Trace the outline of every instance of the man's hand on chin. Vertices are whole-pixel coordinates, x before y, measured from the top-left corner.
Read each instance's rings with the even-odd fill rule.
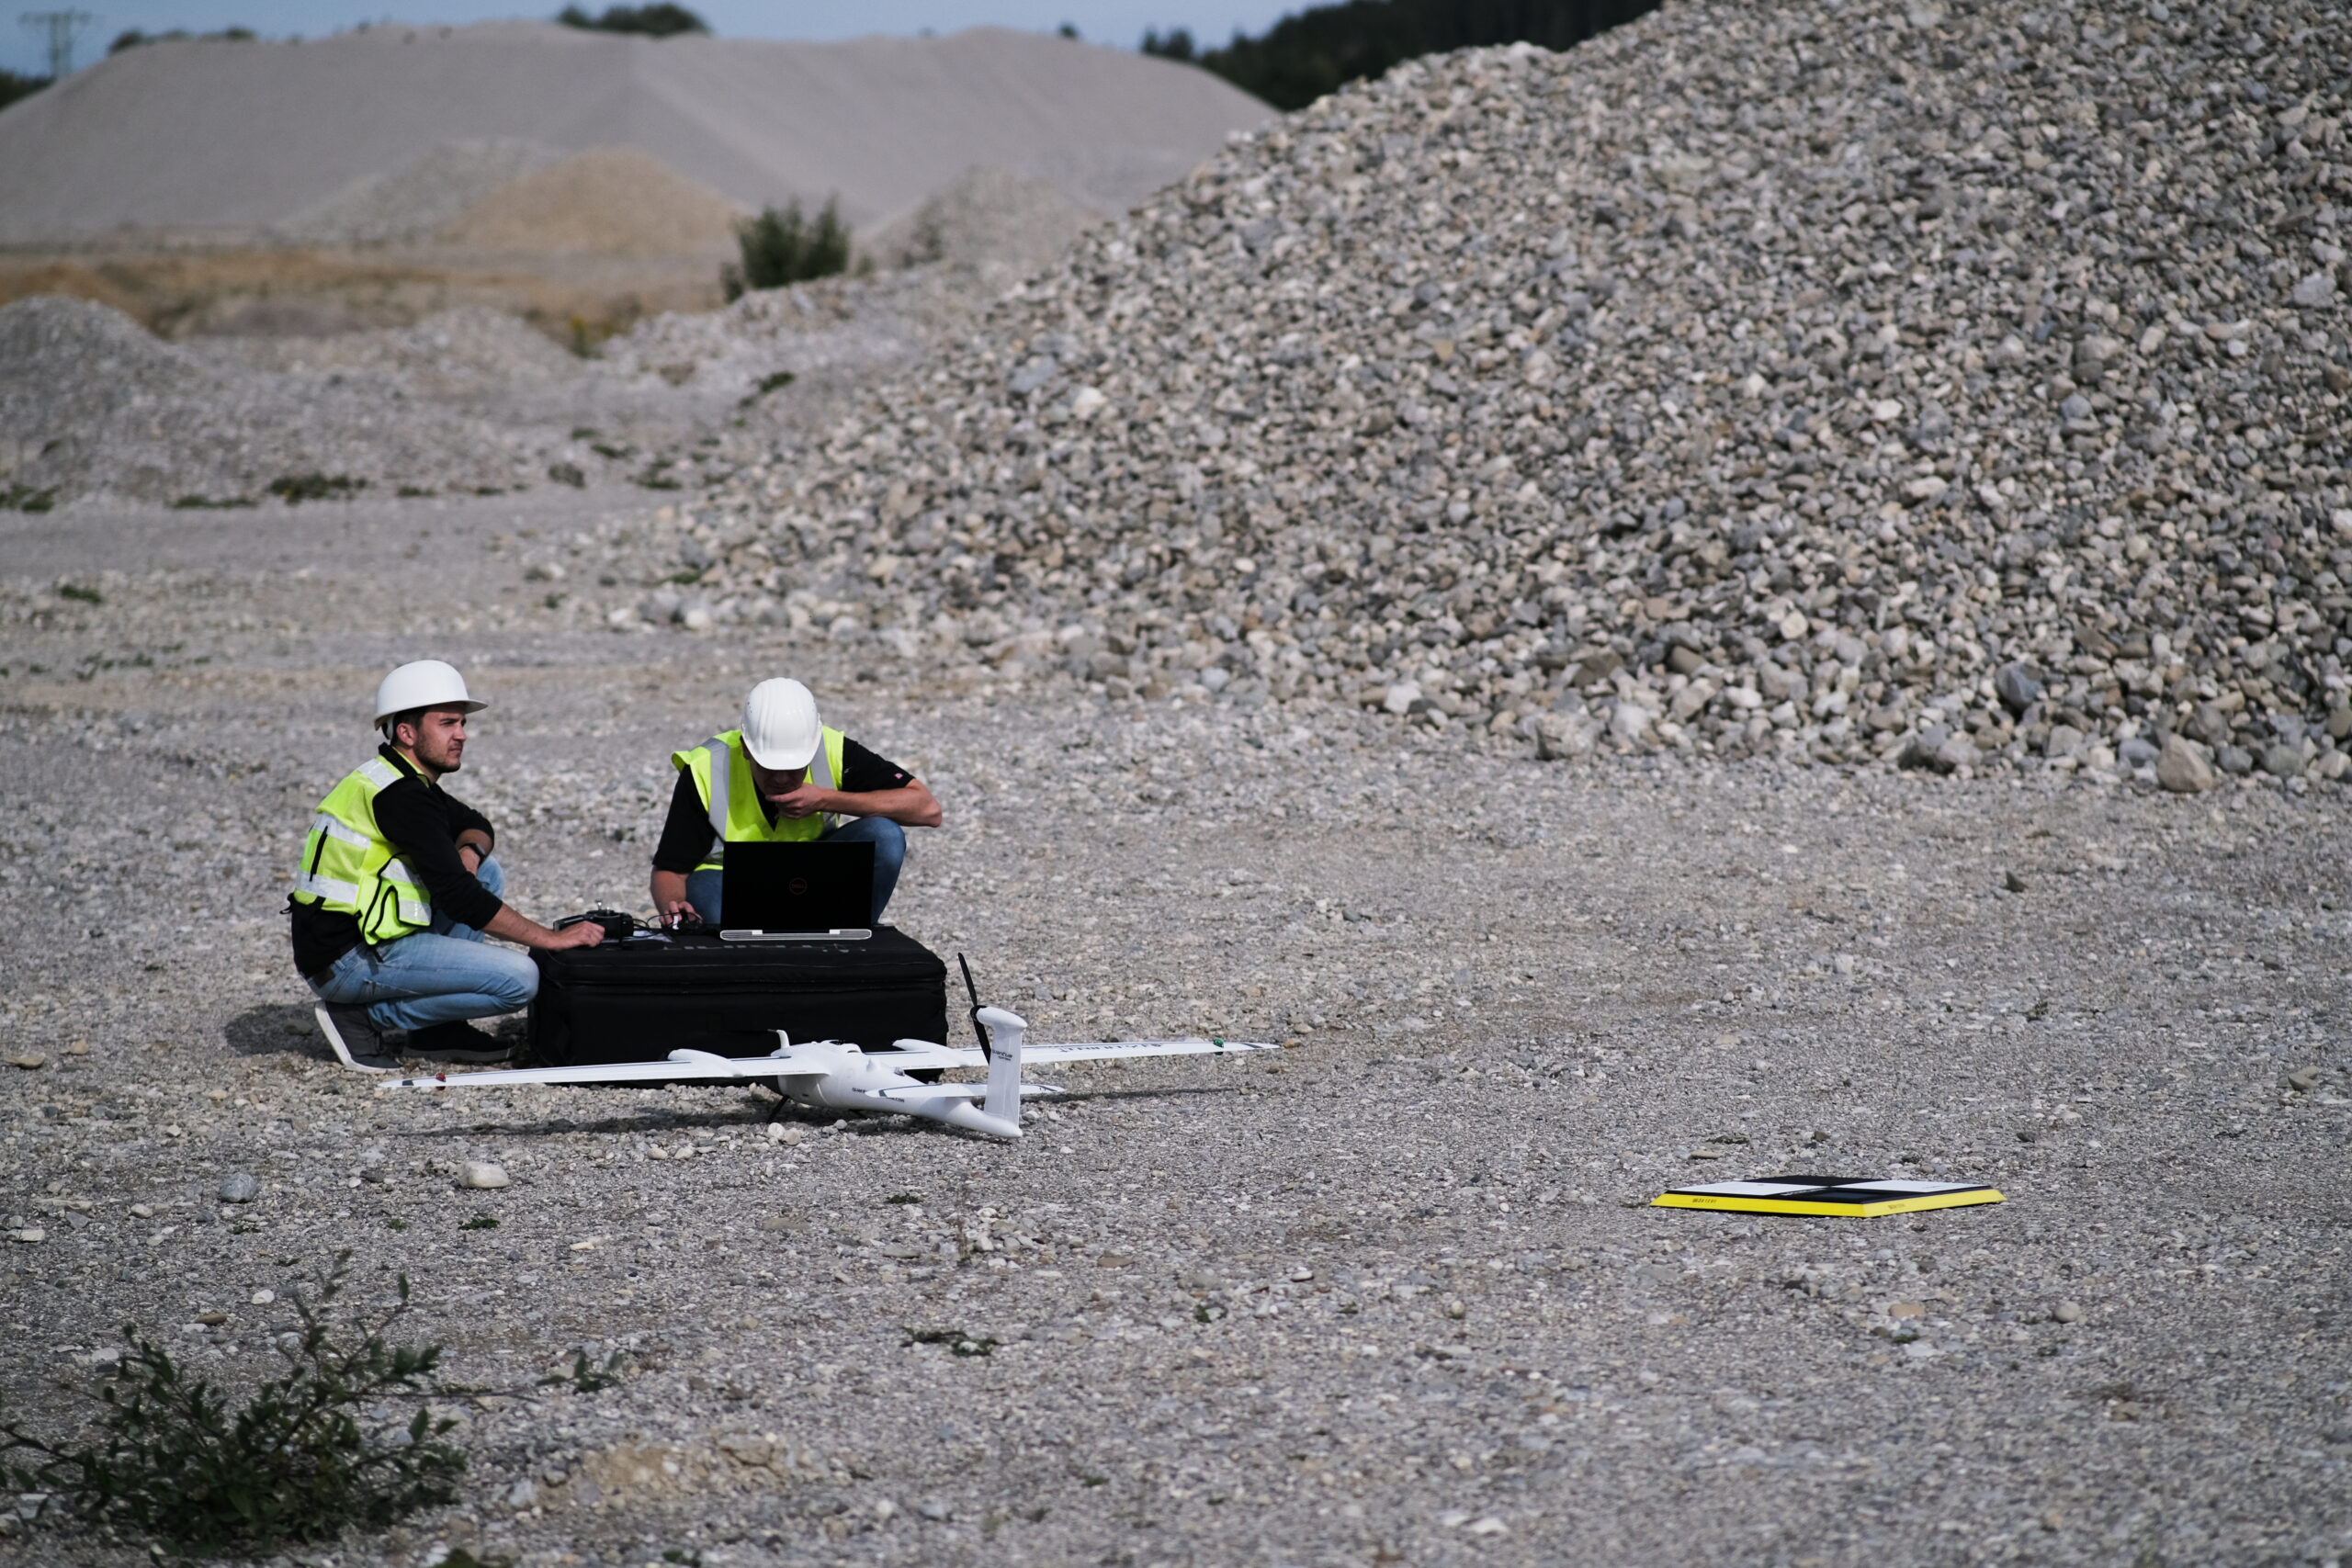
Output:
[[[768,797],[770,803],[776,807],[780,815],[792,819],[799,819],[830,809],[834,793],[809,783],[805,782],[789,790]]]

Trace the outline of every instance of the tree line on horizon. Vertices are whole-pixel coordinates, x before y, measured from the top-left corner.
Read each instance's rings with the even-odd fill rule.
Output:
[[[1258,39],[1237,32],[1224,47],[1201,49],[1187,29],[1147,30],[1141,47],[1146,54],[1201,66],[1282,111],[1299,109],[1351,82],[1379,76],[1398,63],[1422,55],[1525,41],[1557,51],[1650,12],[1659,0],[1345,0],[1286,15]]]
[[[709,26],[699,15],[682,5],[659,0],[646,5],[610,5],[600,14],[593,15],[577,4],[567,5],[555,18],[560,24],[575,28],[657,38],[711,33]]]

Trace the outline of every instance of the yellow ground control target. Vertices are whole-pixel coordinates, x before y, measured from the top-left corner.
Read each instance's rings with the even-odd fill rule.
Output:
[[[1669,1190],[1654,1201],[1653,1206],[1818,1216],[1866,1217],[2005,1201],[2004,1194],[1987,1185],[1905,1180],[1788,1176]]]

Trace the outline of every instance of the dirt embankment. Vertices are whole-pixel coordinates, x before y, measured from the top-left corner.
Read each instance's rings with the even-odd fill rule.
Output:
[[[306,336],[411,325],[444,310],[483,305],[518,315],[560,342],[599,342],[662,311],[712,310],[721,301],[715,265],[700,257],[478,255],[283,247],[184,248],[145,244],[122,247],[0,251],[0,304],[48,293],[111,305],[168,340],[220,333]]]

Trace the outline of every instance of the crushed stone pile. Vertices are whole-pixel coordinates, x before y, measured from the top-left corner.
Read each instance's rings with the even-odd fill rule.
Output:
[[[401,244],[423,242],[508,184],[561,161],[563,153],[533,141],[511,137],[456,141],[435,147],[397,169],[360,176],[325,198],[274,226],[275,237],[288,243],[334,247]]]
[[[104,305],[41,295],[0,307],[0,491],[24,501],[104,496],[189,505],[255,500],[277,486],[297,500],[373,492],[504,490],[524,483],[535,465],[518,443],[454,408],[390,400],[375,381],[346,385],[341,371],[267,371],[214,359],[157,339],[131,319]]]
[[[483,195],[433,236],[439,243],[471,251],[520,254],[561,254],[616,256],[731,254],[741,211],[734,203],[689,179],[650,154],[628,146],[590,150],[526,174]]]
[[[1124,695],[1221,688],[1231,699],[1364,703],[1437,726],[1528,737],[1555,756],[1600,744],[1854,761],[2168,770],[2194,788],[2221,768],[2342,773],[2352,614],[2352,476],[2346,469],[2348,15],[2317,3],[2139,10],[1817,1],[1779,7],[1684,3],[1557,57],[1522,45],[1408,65],[1241,140],[998,306],[960,350],[876,393],[816,451],[775,457],[712,489],[695,513],[707,619],[780,613],[908,644],[944,637],[1014,670],[1058,665]]]

